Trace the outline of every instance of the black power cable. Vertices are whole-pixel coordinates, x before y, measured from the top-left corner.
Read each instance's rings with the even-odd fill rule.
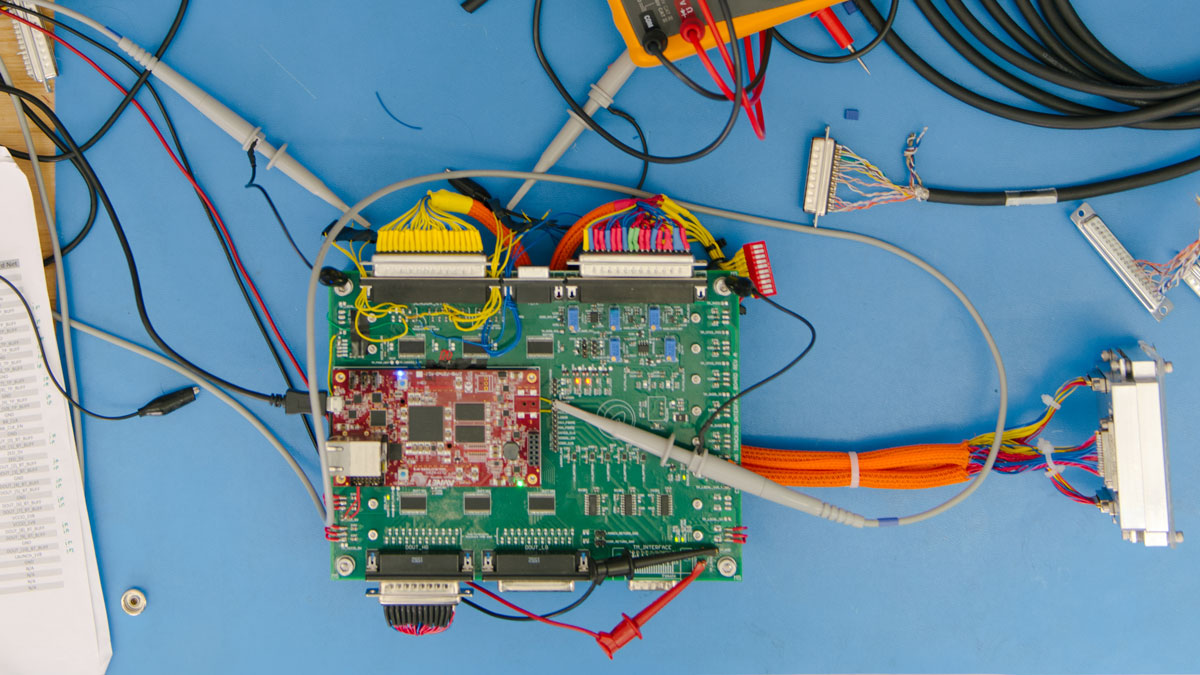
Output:
[[[0,85],[0,92],[17,95],[38,110],[60,133],[69,150],[81,157],[81,164],[85,172],[85,180],[95,184],[102,205],[114,229],[125,260],[133,290],[136,308],[142,325],[156,346],[171,358],[196,373],[242,395],[276,404],[282,402],[282,396],[267,394],[240,386],[212,374],[196,365],[179,354],[162,338],[154,327],[146,307],[140,278],[133,253],[120,220],[107,194],[86,157],[65,126],[53,111],[36,96],[21,89]]]
[[[802,315],[760,294],[749,279],[742,277],[727,277],[734,291],[742,297],[751,296],[768,304],[777,310],[803,323],[810,332],[811,337],[806,347],[794,358],[778,370],[721,403],[700,427],[697,437],[700,441],[696,449],[697,453],[705,451],[707,432],[716,419],[731,405],[745,396],[782,376],[807,356],[816,344],[817,332],[812,323]]]
[[[804,50],[782,36],[777,27],[769,30],[771,37],[787,50],[801,57],[815,62],[827,64],[835,64],[844,63],[861,58],[873,50],[886,39],[891,30],[897,15],[901,0],[892,0],[888,15],[882,26],[878,27],[877,35],[861,49],[851,52],[834,56],[821,55]]]
[[[586,113],[570,94],[546,58],[541,39],[541,13],[543,0],[534,0],[532,20],[532,41],[537,59],[556,90],[575,115],[589,127],[614,147],[636,158],[649,162],[665,164],[681,164],[699,159],[713,152],[725,141],[735,125],[739,115],[744,88],[742,61],[737,45],[737,38],[727,0],[718,0],[725,17],[730,40],[734,47],[732,56],[734,63],[734,97],[729,117],[723,129],[713,141],[697,151],[677,156],[662,156],[649,154],[626,144],[613,135]]]
[[[92,137],[79,146],[80,151],[87,151],[103,138],[132,101],[151,75],[150,71],[140,71],[136,80],[128,89],[122,100]],[[174,40],[186,13],[190,0],[181,0],[173,21],[162,41],[154,54],[155,59],[160,59]],[[0,5],[25,14],[34,14],[59,26],[67,26],[43,13],[33,11],[5,0],[0,0]],[[71,152],[55,155],[39,156],[39,161],[48,162],[56,162],[71,159]],[[28,154],[13,152],[12,154],[21,159],[28,159]],[[80,35],[77,31],[68,28],[71,32]]]
[[[256,183],[257,169],[255,150],[258,141],[257,137],[246,150],[251,171],[249,179],[244,187],[248,189],[253,188],[257,189],[263,196],[289,243],[306,267],[311,270],[313,266],[300,249],[267,190],[261,185]]]
[[[1026,0],[1016,3],[1036,35],[1025,34],[1019,41],[1047,67],[1058,71],[1052,83],[1081,91],[1108,91],[1105,96],[1119,103],[1134,103],[1134,109],[1117,111],[1101,109],[1065,99],[1011,74],[973,46],[937,9],[931,0],[914,0],[936,31],[962,56],[997,82],[1032,101],[1058,112],[1041,112],[1003,103],[977,93],[951,80],[923,59],[892,29],[884,38],[900,58],[930,83],[962,102],[994,115],[1030,125],[1059,129],[1095,129],[1125,126],[1147,129],[1200,129],[1200,115],[1184,114],[1200,109],[1200,81],[1170,85],[1165,83],[1134,85],[1127,78],[1106,80],[1095,68],[1116,72],[1129,67],[1091,48],[1084,57],[1071,51],[1060,38],[1067,35],[1067,41],[1081,49],[1089,43],[1099,44],[1089,32],[1087,39],[1072,31],[1071,25],[1083,26],[1072,9],[1068,10],[1075,22],[1053,20],[1063,34],[1055,33],[1052,25]],[[880,30],[884,20],[869,0],[856,0],[868,22]],[[948,4],[970,30],[984,30],[979,21],[972,21],[960,1],[950,0]],[[1052,10],[1046,14],[1061,18],[1070,6],[1065,0],[1045,0],[1039,5],[1060,9],[1058,15]],[[1014,59],[1013,64],[1027,74],[1040,77],[1049,73],[1025,61]],[[1010,36],[1024,33],[1013,19],[997,21]],[[993,0],[981,0],[993,17],[1008,16]]]
[[[215,216],[197,191],[197,198],[222,249],[228,266],[235,279],[242,297],[254,320],[261,336],[289,389],[294,387],[291,375],[254,304],[245,283],[237,271],[232,252],[221,234]],[[83,176],[94,206],[100,187],[98,181],[89,181],[82,165],[82,154],[70,152],[53,127],[43,122],[27,105],[23,105],[28,116],[59,148]],[[34,14],[85,41],[106,53],[138,76],[146,74],[124,56],[100,42],[49,15],[37,11],[23,10],[30,14]],[[194,174],[172,118],[152,82],[145,82],[145,87],[150,93],[162,117],[172,144],[181,163],[188,172]],[[94,216],[89,215],[86,226],[62,251],[63,256],[85,237],[94,222]],[[302,415],[302,420],[313,447],[317,446],[314,430],[308,415]],[[290,240],[290,234],[280,218],[280,223]],[[168,32],[168,38],[173,39],[174,30]],[[47,264],[54,262],[51,257],[43,261]],[[274,205],[267,195],[268,202],[274,211]],[[186,9],[187,3],[183,2],[181,11]],[[181,19],[177,16],[177,24]]]
[[[109,421],[119,421],[137,417],[166,415],[194,401],[199,389],[195,387],[189,387],[159,396],[137,410],[123,415],[106,415],[94,412],[72,397],[59,382],[52,369],[45,349],[44,340],[36,321],[34,313],[27,299],[14,283],[2,274],[0,281],[12,291],[20,302],[26,314],[33,332],[46,373],[53,385],[67,402],[84,414],[97,419]]]
[[[608,112],[620,118],[625,120],[633,127],[639,138],[643,153],[649,153],[648,144],[645,134],[640,125],[632,115],[610,104],[607,108]],[[647,177],[649,165],[648,161],[643,160],[641,172],[636,188],[640,191],[643,187]]]

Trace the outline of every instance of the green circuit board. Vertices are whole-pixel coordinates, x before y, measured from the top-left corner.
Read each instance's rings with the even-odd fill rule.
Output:
[[[571,273],[555,273],[542,285],[511,286],[499,291],[516,299],[489,326],[493,354],[480,347],[480,332],[463,335],[444,314],[442,303],[407,302],[409,315],[428,315],[409,324],[403,338],[385,342],[368,341],[401,334],[406,326],[366,320],[355,311],[360,279],[352,273],[353,290],[330,294],[330,440],[387,438],[385,468],[380,477],[335,479],[336,526],[330,551],[334,578],[363,580],[379,570],[381,553],[462,555],[476,579],[487,579],[493,555],[545,553],[606,558],[628,553],[635,556],[710,547],[719,549],[699,579],[741,579],[741,547],[731,529],[741,526],[740,492],[690,475],[678,464],[667,465],[565,414],[549,411],[546,400],[565,400],[581,408],[651,430],[686,447],[709,414],[739,390],[739,298],[725,287],[722,271],[696,275],[692,301],[622,288],[601,293],[573,292]],[[740,454],[737,404],[708,431],[708,451],[737,462]],[[689,575],[695,561],[685,560],[640,571],[637,579],[667,581]],[[457,444],[467,433],[480,443],[477,463]],[[627,297],[630,292],[648,302],[598,302],[596,297]],[[385,301],[383,286],[369,287],[373,302]],[[500,444],[512,434],[528,445]],[[454,302],[467,310],[481,305]]]

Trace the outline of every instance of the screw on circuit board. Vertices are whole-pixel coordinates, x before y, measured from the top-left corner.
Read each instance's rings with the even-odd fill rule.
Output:
[[[692,354],[699,354],[702,350],[702,346],[698,343],[693,343],[690,349]]]
[[[730,578],[736,574],[737,570],[737,563],[732,557],[726,556],[719,559],[716,565],[718,573],[723,577]]]
[[[370,510],[374,510],[378,508],[379,503],[377,499],[373,498],[367,502],[367,505]]]
[[[691,377],[691,382],[694,384],[700,384],[702,380],[701,376],[698,374],[693,374]]]
[[[702,413],[702,409],[701,407],[697,405],[698,406],[693,406],[691,409],[691,414],[694,416],[698,416]]]
[[[374,541],[378,539],[378,532],[375,530],[369,530],[367,534],[369,540]]]
[[[692,323],[698,323],[703,319],[699,313],[693,313],[689,316]]]
[[[700,541],[704,538],[704,533],[699,530],[694,530],[692,534],[692,539],[696,541]]]
[[[729,296],[732,292],[729,285],[724,277],[718,277],[713,283],[713,288],[717,295],[724,297]]]
[[[704,504],[702,500],[697,498],[692,501],[692,505],[695,510],[701,510]]]
[[[335,563],[335,567],[338,574],[343,577],[349,576],[354,570],[356,566],[355,560],[350,556],[345,555],[338,557]]]

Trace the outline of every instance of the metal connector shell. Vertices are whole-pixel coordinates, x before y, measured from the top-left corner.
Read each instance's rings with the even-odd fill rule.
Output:
[[[406,605],[457,605],[463,596],[457,581],[385,581],[380,583],[378,589],[369,589],[366,595],[376,597],[381,605],[387,606]]]
[[[620,278],[639,279],[656,278],[689,279],[694,275],[696,263],[694,256],[685,253],[673,254],[656,254],[584,253],[579,256],[578,261],[580,278]]]
[[[327,443],[328,464],[330,475],[335,478],[380,478],[383,473],[384,444],[380,441],[335,440],[331,438]]]
[[[410,253],[385,253],[374,255],[372,259],[373,276],[377,278],[482,278],[486,276],[486,257],[482,254],[432,254]]]
[[[828,128],[824,137],[816,137],[812,139],[806,176],[803,198],[803,210],[818,217],[826,215],[833,186],[833,178],[837,143],[828,135]]]
[[[1100,507],[1118,519],[1124,540],[1149,546],[1173,546],[1182,540],[1182,533],[1174,531],[1169,479],[1165,403],[1162,383],[1163,375],[1171,369],[1149,344],[1142,342],[1141,347],[1151,359],[1134,361],[1121,352],[1104,352],[1103,357],[1107,366],[1104,379],[1097,388],[1108,394],[1108,418],[1102,419],[1097,441],[1100,468],[1108,495],[1101,498]]]
[[[575,580],[508,580],[502,579],[497,582],[499,592],[543,592],[547,591],[564,592],[570,592],[575,590]]]
[[[1200,297],[1200,262],[1197,262],[1190,267],[1183,277],[1184,282]]]
[[[1173,304],[1160,293],[1147,273],[1136,263],[1134,258],[1113,234],[1088,203],[1084,203],[1072,212],[1071,220],[1139,301],[1156,320],[1161,321],[1173,308]]]

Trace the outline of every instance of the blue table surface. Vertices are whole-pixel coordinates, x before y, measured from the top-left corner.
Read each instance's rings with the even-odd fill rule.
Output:
[[[690,587],[611,663],[587,637],[547,627],[496,621],[463,607],[445,634],[419,638],[394,634],[360,583],[333,583],[320,521],[290,472],[250,426],[209,395],[197,403],[167,418],[117,423],[86,421],[87,489],[115,652],[110,673],[522,671],[632,672],[1174,672],[1200,669],[1194,608],[1200,597],[1200,543],[1168,550],[1129,545],[1105,515],[1062,498],[1041,475],[994,476],[965,504],[923,525],[856,531],[746,498],[745,581]],[[565,119],[564,107],[538,66],[530,42],[530,0],[496,0],[470,16],[452,0],[356,3],[207,1],[194,3],[165,61],[265,130],[350,202],[396,180],[452,167],[528,169]],[[746,441],[782,447],[860,451],[915,442],[954,442],[992,429],[997,403],[995,370],[971,320],[940,284],[896,257],[859,245],[708,219],[709,227],[732,243],[767,241],[784,303],[809,317],[821,333],[811,357],[741,407]],[[768,140],[757,141],[743,118],[725,145],[701,162],[650,168],[648,187],[683,198],[808,223],[798,204],[810,137],[830,124],[836,137],[902,180],[901,148],[908,132],[929,126],[917,162],[929,186],[1000,189],[1086,182],[1179,161],[1200,148],[1200,133],[1117,130],[1066,132],[1020,126],[965,106],[925,83],[885,47],[867,55],[870,77],[855,64],[816,66],[775,48],[764,95]],[[1152,341],[1176,367],[1167,384],[1176,520],[1182,531],[1198,528],[1200,300],[1184,287],[1172,293],[1177,310],[1159,325],[1141,308],[1068,220],[1071,204],[1017,208],[978,208],[909,203],[825,219],[821,224],[882,237],[924,257],[963,287],[990,324],[1007,363],[1013,424],[1041,411],[1040,395],[1095,367],[1100,350]],[[280,377],[257,335],[195,198],[138,115],[126,114],[89,154],[129,233],[155,324],[173,346],[207,368],[260,390],[281,391]],[[223,213],[251,273],[293,347],[303,348],[302,312],[306,275],[258,194],[243,188],[249,168],[238,145],[169,91],[163,92],[199,178]],[[1076,5],[1091,28],[1123,58],[1157,77],[1182,81],[1200,76],[1200,4],[1181,0],[1141,3],[1096,0]],[[1191,177],[1090,202],[1135,256],[1164,261],[1197,236],[1199,180]],[[637,72],[617,100],[647,128],[652,151],[677,154],[709,142],[729,108],[694,97],[660,68]],[[78,317],[146,344],[114,233],[104,220],[68,261],[68,282]],[[604,1],[546,1],[545,47],[571,90],[580,96],[623,49]],[[186,382],[176,374],[88,338],[77,341],[85,400],[100,410],[125,411]],[[741,333],[743,376],[748,383],[777,369],[807,338],[794,321],[753,302]],[[57,109],[78,138],[89,135],[120,97],[90,69],[62,50]],[[153,50],[174,13],[174,1],[67,2]],[[336,212],[274,171],[261,178],[310,256]],[[950,75],[1004,100],[1019,103],[952,53],[907,1],[896,26],[911,45]],[[905,515],[941,502],[959,487],[924,492],[812,491],[821,497],[869,516]],[[639,165],[587,132],[558,165],[567,173],[633,183]],[[569,619],[605,631],[652,598],[611,581]],[[523,204],[531,210],[582,213],[613,195],[575,188],[538,186]],[[1048,435],[1064,443],[1082,441],[1097,423],[1092,393],[1074,398]],[[71,235],[87,213],[86,191],[69,167],[58,172],[58,222]],[[298,419],[252,404],[316,479],[318,464]],[[832,46],[813,21],[799,20],[784,31],[816,49]],[[145,589],[150,605],[138,618],[121,613],[118,597],[129,586]],[[374,221],[390,218],[419,195],[413,190],[369,209]],[[534,609],[564,604],[553,596],[517,598]],[[839,11],[854,34],[870,34],[861,17]],[[635,142],[625,122],[601,115],[619,137]],[[499,195],[516,189],[512,182],[484,181]],[[406,124],[385,115],[376,95]],[[1076,476],[1088,494],[1098,481]]]

